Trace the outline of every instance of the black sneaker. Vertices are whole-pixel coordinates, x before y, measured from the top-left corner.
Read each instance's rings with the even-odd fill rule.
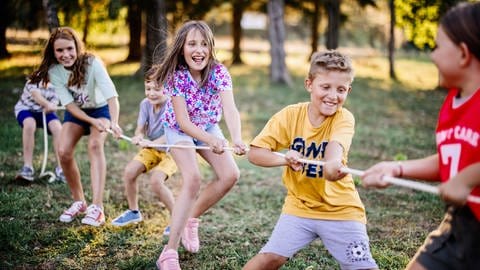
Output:
[[[31,167],[27,166],[23,166],[19,171],[16,176],[16,180],[22,180],[33,181],[34,179],[34,169]]]

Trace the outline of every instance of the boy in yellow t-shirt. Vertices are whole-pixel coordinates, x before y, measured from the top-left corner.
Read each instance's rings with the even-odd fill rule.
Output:
[[[287,106],[272,117],[261,132],[252,142],[248,157],[249,161],[256,165],[265,167],[284,166],[283,180],[287,193],[281,215],[267,243],[258,254],[245,264],[244,269],[279,269],[290,257],[319,237],[325,246],[340,265],[341,269],[377,269],[378,267],[370,252],[368,236],[366,230],[366,216],[364,207],[357,192],[351,175],[339,172],[341,168],[346,165],[348,152],[354,132],[354,117],[348,110],[342,107],[351,89],[354,73],[350,58],[335,51],[313,53],[308,76],[305,80],[305,88],[310,94],[310,101]],[[324,166],[299,163],[300,158],[325,161]],[[283,158],[272,152],[289,149]]]

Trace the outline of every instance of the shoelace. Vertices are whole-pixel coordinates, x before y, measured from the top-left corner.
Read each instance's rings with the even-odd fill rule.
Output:
[[[100,217],[100,210],[96,207],[92,207],[92,210],[90,211],[88,211],[87,217],[92,218],[90,219],[98,220]]]
[[[198,238],[197,230],[198,228],[198,224],[194,223],[191,223],[187,224],[188,229],[187,232],[188,230],[190,240],[194,240]]]
[[[125,221],[130,213],[131,212],[124,212],[119,219],[119,221]]]
[[[70,208],[65,211],[65,213],[72,215],[80,211],[83,205],[83,203],[81,202],[76,202],[78,203],[74,203]]]

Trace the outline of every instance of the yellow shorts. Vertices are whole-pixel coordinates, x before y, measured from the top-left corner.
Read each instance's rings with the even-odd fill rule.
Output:
[[[168,178],[177,171],[177,167],[175,162],[170,154],[151,148],[144,148],[133,158],[145,165],[146,172],[153,170],[159,170],[166,174]]]

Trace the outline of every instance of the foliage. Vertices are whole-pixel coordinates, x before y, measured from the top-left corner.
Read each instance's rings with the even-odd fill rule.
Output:
[[[449,8],[462,0],[407,0],[399,1],[395,1],[396,13],[396,21],[398,26],[403,29],[407,39],[413,43],[418,49],[424,49],[433,48],[435,44],[434,38],[435,39],[438,22],[441,17]]]
[[[45,179],[38,179],[30,185],[22,185],[12,179],[21,163],[21,131],[13,116],[12,109],[24,84],[23,69],[31,70],[33,63],[38,62],[39,43],[30,42],[27,48],[12,45],[13,59],[0,61],[0,150],[0,240],[0,269],[154,269],[156,260],[165,241],[161,234],[168,221],[167,211],[157,202],[149,188],[146,176],[139,179],[140,204],[145,220],[140,224],[120,229],[108,225],[98,228],[84,226],[77,220],[70,224],[58,223],[58,216],[72,200],[67,186],[62,184],[48,184]],[[345,106],[356,116],[356,132],[350,152],[349,167],[361,169],[381,160],[392,160],[401,153],[411,158],[421,157],[435,151],[433,134],[437,112],[445,92],[432,90],[435,86],[435,69],[423,55],[399,55],[399,83],[388,80],[388,64],[380,53],[361,53],[355,50],[354,62],[357,76]],[[262,168],[252,165],[243,157],[236,157],[242,177],[229,194],[203,216],[200,231],[202,248],[198,254],[189,254],[180,248],[181,269],[240,269],[248,259],[255,255],[268,238],[281,209],[285,193],[280,180],[281,168]],[[382,190],[366,190],[359,186],[358,190],[367,210],[369,235],[373,254],[381,269],[403,269],[425,237],[440,221],[443,205],[436,196],[395,187]],[[237,105],[241,113],[244,139],[247,143],[257,134],[274,112],[288,104],[304,101],[309,97],[303,86],[306,69],[307,50],[302,42],[292,44],[294,49],[287,51],[287,63],[294,80],[294,88],[270,84],[267,78],[269,58],[267,45],[254,40],[248,40],[249,45],[256,49],[244,51],[245,65],[230,67],[235,87],[234,91]],[[95,53],[104,59],[120,94],[121,112],[120,122],[127,136],[133,134],[139,101],[144,97],[142,80],[131,76],[139,64],[121,63],[127,49],[115,43],[122,38],[111,37],[102,41],[113,46],[96,46]],[[104,200],[108,223],[127,206],[121,176],[124,166],[136,154],[136,147],[108,138],[106,145],[108,175]],[[320,241],[315,241],[286,264],[284,269],[339,269]],[[91,199],[86,141],[82,139],[75,153],[78,160],[87,199]],[[34,166],[39,169],[42,158],[42,138],[39,132],[36,141]],[[231,55],[220,36],[217,40],[218,55],[223,61]],[[178,174],[166,182],[177,193],[181,178]],[[214,177],[207,167],[201,166],[206,181]],[[49,155],[49,167],[55,166],[53,155]]]

